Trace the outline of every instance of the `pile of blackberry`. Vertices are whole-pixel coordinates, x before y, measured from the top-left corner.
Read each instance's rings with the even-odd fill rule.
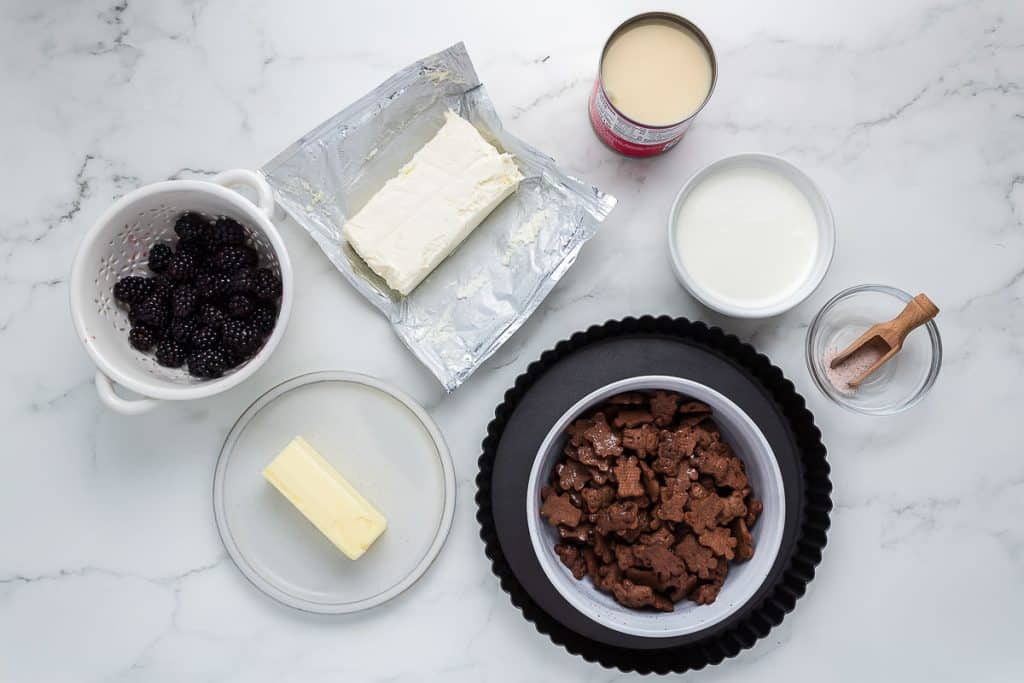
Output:
[[[258,253],[248,244],[249,233],[241,224],[231,218],[221,217],[211,222],[199,214],[188,212],[178,217],[175,224],[176,244],[157,243],[148,254],[148,267],[153,276],[130,276],[120,279],[113,287],[114,299],[128,307],[130,324],[129,342],[133,348],[145,352],[154,352],[157,363],[166,367],[186,367],[191,376],[214,379],[247,361],[257,353],[275,326],[282,289],[281,280],[272,269],[260,266]]]

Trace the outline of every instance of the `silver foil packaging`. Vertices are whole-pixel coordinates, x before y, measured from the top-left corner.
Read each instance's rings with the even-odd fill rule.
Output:
[[[577,254],[615,205],[615,198],[561,171],[552,159],[504,130],[462,43],[414,63],[295,142],[261,169],[281,206],[304,228],[351,284],[388,317],[397,335],[449,392],[458,386],[521,326],[577,258]],[[470,236],[405,298],[390,290],[353,251],[342,235],[343,224],[439,130],[448,108],[468,120],[499,150],[511,153],[524,177],[517,192],[496,208]]]

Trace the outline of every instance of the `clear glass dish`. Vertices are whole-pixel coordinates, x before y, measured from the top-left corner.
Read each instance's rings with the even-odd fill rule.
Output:
[[[856,339],[871,325],[894,318],[912,298],[910,294],[889,286],[866,284],[845,289],[827,302],[812,321],[807,334],[805,353],[809,371],[819,389],[834,402],[853,411],[870,415],[887,415],[897,413],[918,403],[933,385],[940,369],[942,356],[941,340],[934,319],[922,328],[911,332],[905,341],[902,350],[875,372],[855,392],[841,391],[827,378],[826,354],[840,351]]]
[[[243,413],[229,433],[218,460],[214,482],[214,510],[218,530],[227,552],[243,574],[262,592],[288,606],[310,612],[338,614],[365,610],[393,598],[413,584],[430,566],[446,540],[453,518],[456,490],[453,464],[441,433],[424,410],[403,393],[374,378],[343,372],[317,372],[290,379],[262,395]],[[262,469],[298,434],[304,438],[388,518],[388,528],[358,561],[349,560],[262,476]]]

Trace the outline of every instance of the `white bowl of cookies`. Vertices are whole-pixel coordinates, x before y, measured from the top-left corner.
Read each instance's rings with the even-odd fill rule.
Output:
[[[749,602],[767,579],[781,546],[785,517],[785,496],[781,472],[768,441],[751,418],[726,396],[708,386],[684,378],[668,376],[640,376],[613,382],[583,397],[560,417],[544,438],[532,467],[525,505],[531,542],[544,573],[563,598],[579,612],[607,628],[639,637],[668,638],[696,633],[718,624]]]

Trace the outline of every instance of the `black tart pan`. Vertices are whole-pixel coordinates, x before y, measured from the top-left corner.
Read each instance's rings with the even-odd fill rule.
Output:
[[[680,318],[646,316],[609,322],[577,333],[540,355],[507,391],[488,428],[479,462],[476,498],[481,534],[494,573],[514,604],[539,631],[570,652],[609,668],[646,673],[682,672],[718,663],[752,646],[790,613],[813,577],[828,537],[831,486],[825,448],[810,412],[790,381],[764,355],[718,328]],[[524,504],[529,475],[538,447],[553,423],[582,396],[618,379],[651,374],[673,375],[698,381],[728,396],[754,420],[770,443],[782,471],[786,500],[785,528],[779,553],[769,574],[751,600],[725,620],[700,632],[672,638],[647,638],[616,632],[575,611],[558,593],[544,575],[530,544]]]

